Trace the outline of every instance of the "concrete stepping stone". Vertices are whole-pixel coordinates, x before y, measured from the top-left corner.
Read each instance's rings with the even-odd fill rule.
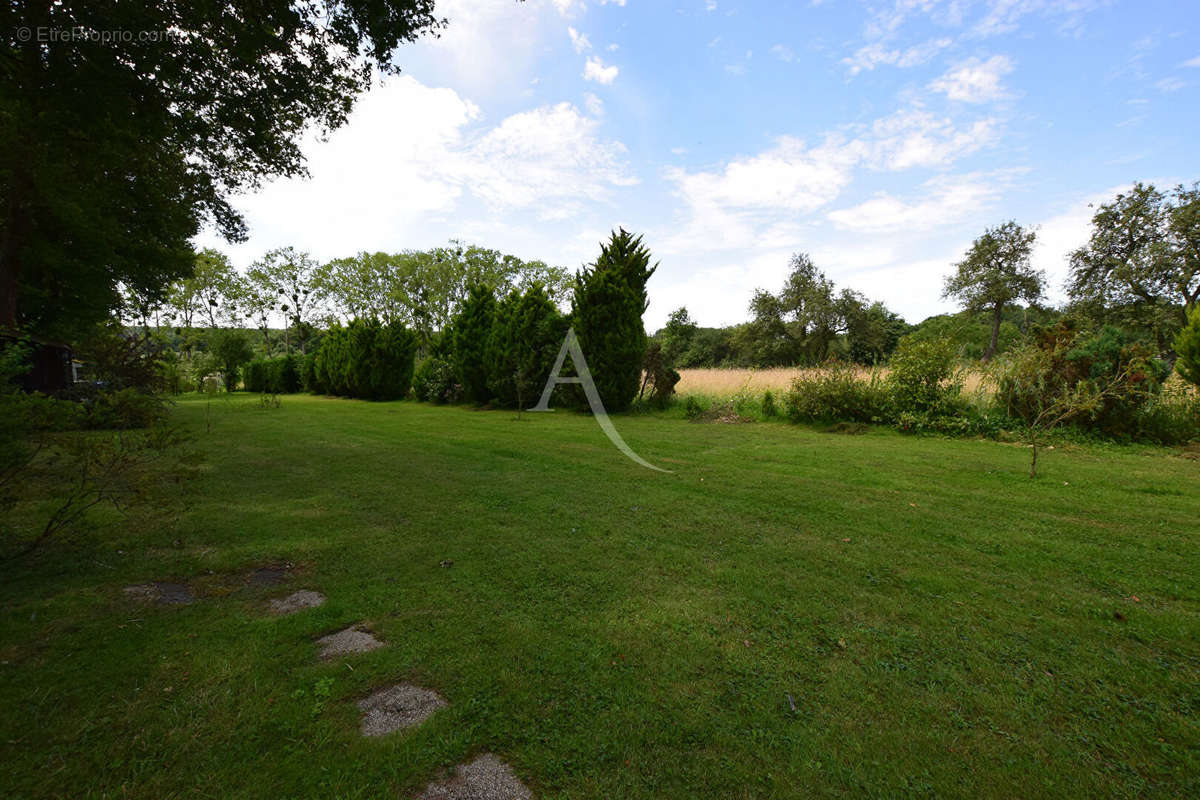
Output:
[[[320,655],[321,659],[328,659],[352,653],[364,653],[384,646],[383,642],[375,638],[370,632],[363,630],[356,626],[352,626],[346,629],[320,638],[316,643],[322,647]]]
[[[443,781],[431,783],[417,800],[531,800],[532,792],[516,778],[510,767],[493,754],[485,753],[466,764],[458,766],[452,776]]]
[[[196,600],[191,588],[185,584],[169,582],[152,582],[150,583],[127,586],[123,588],[125,596],[131,599],[154,602],[160,605],[190,604]]]
[[[395,731],[413,727],[423,722],[439,709],[448,705],[446,701],[434,691],[409,684],[400,684],[377,691],[357,704],[363,713],[360,729],[363,736],[381,736]]]
[[[317,607],[325,603],[326,597],[318,592],[310,590],[300,590],[284,598],[278,598],[270,600],[271,612],[277,615],[285,615],[295,613],[305,609]]]

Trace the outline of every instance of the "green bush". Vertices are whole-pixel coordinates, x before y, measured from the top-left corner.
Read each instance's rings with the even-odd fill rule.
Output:
[[[462,398],[462,387],[457,381],[454,367],[445,359],[434,355],[422,361],[415,371],[413,379],[413,393],[417,400],[441,404],[457,402]]]
[[[769,390],[764,392],[761,405],[762,415],[766,418],[772,418],[778,415],[778,411],[773,393]]]
[[[1152,355],[1149,347],[1110,325],[1093,332],[1077,330],[1072,323],[1062,322],[1052,327],[1035,331],[1032,342],[1008,354],[996,364],[993,374],[996,385],[995,401],[997,412],[1029,423],[1040,418],[1063,415],[1068,407],[1076,408],[1063,419],[1077,427],[1110,436],[1159,440],[1172,437],[1187,414],[1179,415],[1178,403],[1161,398],[1168,367]]]
[[[492,396],[505,407],[528,406],[534,402],[544,387],[566,332],[566,322],[541,285],[535,283],[522,293],[514,290],[497,305],[487,350],[488,374],[488,387]]]
[[[1137,439],[1168,445],[1187,443],[1200,438],[1200,397],[1185,385],[1170,385],[1138,409],[1136,416]]]
[[[902,338],[890,361],[888,375],[885,381],[889,412],[894,419],[905,413],[938,416],[950,415],[961,409],[962,382],[955,368],[955,347],[953,342],[907,336]]]
[[[491,396],[489,385],[489,363],[487,355],[497,308],[497,303],[491,287],[480,284],[470,286],[460,312],[454,320],[449,338],[453,355],[452,361],[464,396],[467,400],[478,403],[487,402]]]
[[[321,394],[323,390],[317,379],[316,364],[316,351],[305,354],[301,357],[300,366],[300,376],[302,388],[306,391],[315,394]]]
[[[335,324],[324,337],[313,363],[313,384],[327,393],[373,400],[392,400],[405,398],[411,388],[416,348],[416,335],[399,322],[383,324],[375,320],[355,320],[345,327]]]
[[[103,392],[84,405],[84,426],[94,429],[126,429],[147,428],[164,420],[167,414],[166,405],[161,397],[130,388],[112,392]]]
[[[825,369],[809,377],[796,378],[783,398],[786,415],[794,422],[866,422],[879,421],[886,411],[886,406],[882,383],[875,372],[866,381],[858,376],[853,366],[842,362],[830,362]]]
[[[256,359],[245,365],[243,378],[245,391],[261,393],[268,391],[267,387],[269,362],[264,359]]]
[[[302,387],[301,370],[302,362],[300,357],[295,355],[286,355],[270,361],[268,377],[268,391],[278,394],[292,394],[300,391]]]
[[[1188,323],[1179,333],[1174,342],[1174,348],[1177,354],[1176,369],[1183,378],[1194,386],[1200,387],[1200,304],[1196,304],[1188,316]]]

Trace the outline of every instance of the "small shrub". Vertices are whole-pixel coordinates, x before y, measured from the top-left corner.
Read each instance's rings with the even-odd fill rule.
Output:
[[[704,411],[704,409],[694,396],[688,396],[685,405],[685,416],[689,419],[697,419]]]
[[[1184,384],[1175,383],[1166,385],[1160,394],[1154,397],[1138,410],[1136,417],[1137,439],[1167,445],[1185,444],[1200,437],[1200,398]]]
[[[422,361],[415,371],[413,379],[413,393],[417,400],[436,403],[450,403],[459,401],[463,394],[463,387],[457,382],[454,368],[446,359],[432,356]]]
[[[1174,348],[1177,354],[1176,369],[1183,379],[1195,386],[1200,387],[1200,303],[1189,312],[1187,325],[1181,329],[1174,342]]]
[[[879,419],[884,410],[884,396],[876,373],[866,380],[860,378],[850,364],[832,362],[816,376],[796,378],[783,400],[788,418],[794,422],[871,422]]]
[[[768,389],[763,396],[761,405],[762,415],[766,418],[773,418],[778,415],[778,411],[773,393]]]
[[[650,393],[647,399],[651,406],[661,409],[666,407],[671,397],[675,392],[675,387],[680,379],[680,374],[667,362],[660,342],[649,342],[643,361],[643,377],[641,389],[638,396],[639,401],[644,398],[648,388]]]
[[[148,428],[164,420],[167,414],[164,401],[159,397],[130,388],[114,392],[101,393],[84,406],[84,426],[94,429],[131,429]]]
[[[951,341],[905,337],[901,341],[890,362],[890,371],[885,382],[890,413],[896,418],[905,413],[935,416],[951,414],[961,406],[962,380],[954,366],[955,348]]]

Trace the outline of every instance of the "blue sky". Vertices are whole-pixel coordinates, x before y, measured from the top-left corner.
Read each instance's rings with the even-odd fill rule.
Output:
[[[807,251],[835,282],[885,302],[912,322],[953,307],[939,298],[943,277],[983,228],[1011,219],[1040,228],[1035,263],[1049,274],[1053,298],[1060,298],[1066,253],[1086,240],[1091,202],[1103,201],[1136,179],[1168,185],[1200,178],[1200,3],[1007,0],[968,2],[909,0],[888,3],[602,0],[444,0],[438,10],[451,21],[441,37],[404,48],[395,57],[403,72],[361,100],[347,127],[306,145],[312,179],[277,181],[237,201],[251,226],[251,241],[232,247],[205,233],[200,243],[224,248],[243,269],[269,248],[294,244],[323,260],[365,250],[423,249],[456,238],[574,268],[593,259],[606,232],[619,225],[642,234],[661,264],[649,287],[648,330],[656,329],[672,309],[685,304],[702,325],[742,322],[754,288],[779,289],[792,251]]]

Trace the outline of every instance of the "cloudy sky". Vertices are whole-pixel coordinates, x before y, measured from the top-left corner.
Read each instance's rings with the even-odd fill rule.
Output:
[[[885,302],[912,322],[952,308],[938,297],[943,277],[983,228],[1010,219],[1040,227],[1036,265],[1046,270],[1059,297],[1067,252],[1085,240],[1092,203],[1139,179],[1167,185],[1200,178],[1200,3],[1079,0],[896,0],[892,2],[681,0],[443,0],[438,11],[451,22],[441,36],[400,50],[395,61],[405,70],[360,100],[348,126],[305,147],[312,178],[277,182],[237,201],[252,228],[249,242],[233,247],[206,233],[199,244],[221,246],[243,269],[269,248],[293,244],[324,260],[366,250],[424,249],[455,238],[574,268],[593,259],[608,231],[619,225],[642,234],[661,265],[650,283],[649,331],[681,304],[704,326],[742,322],[754,287],[780,288],[791,252],[806,251],[838,283]]]

